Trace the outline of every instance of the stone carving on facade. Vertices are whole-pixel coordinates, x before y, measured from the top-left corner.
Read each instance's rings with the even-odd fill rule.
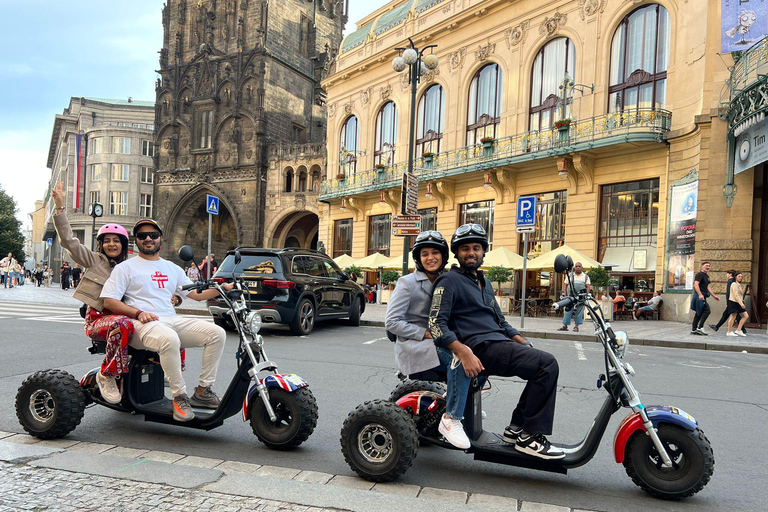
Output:
[[[361,91],[361,99],[362,105],[365,105],[370,101],[372,92],[373,92],[373,88],[371,85],[370,87]]]
[[[466,47],[464,47],[449,54],[448,59],[449,66],[452,73],[456,73],[460,71],[463,66],[466,54]]]
[[[193,183],[196,181],[194,174],[189,172],[182,172],[170,173],[160,172],[156,175],[158,184],[170,184]]]
[[[237,170],[216,170],[211,175],[211,181],[214,182],[241,181],[256,179],[258,176],[258,172],[254,169],[241,169]]]
[[[390,97],[392,90],[392,89],[391,85],[387,84],[380,89],[380,96],[381,100],[386,100]]]
[[[520,44],[524,43],[527,36],[530,22],[526,20],[516,26],[505,31],[505,41],[509,49]]]
[[[489,43],[484,46],[478,46],[478,49],[474,51],[476,61],[482,61],[486,60],[489,56],[495,52],[495,43]]]
[[[346,115],[350,115],[352,112],[353,107],[354,105],[354,101],[350,101],[350,102],[344,105],[344,111]]]
[[[332,118],[335,116],[337,105],[338,104],[334,103],[329,105],[328,104],[328,108],[327,112],[328,118]]]
[[[206,173],[210,171],[211,167],[211,155],[202,155],[197,157],[197,171],[200,173]]]
[[[399,79],[400,77],[400,82],[401,90],[404,92],[408,90],[409,88],[409,73],[401,73]]]
[[[545,33],[549,36],[553,35],[557,31],[560,26],[566,25],[567,21],[567,15],[558,12],[551,17],[546,17],[542,23],[539,28],[539,34],[545,34]]]
[[[594,16],[598,11],[602,13],[605,9],[607,4],[607,0],[579,0],[579,10],[582,21],[588,16]]]
[[[300,211],[303,211],[306,207],[306,196],[303,194],[297,194],[294,201],[296,209]]]
[[[433,82],[436,76],[439,76],[440,72],[439,71],[439,67],[431,70],[428,70],[426,74],[424,76],[424,80],[427,82],[425,83],[429,83]]]

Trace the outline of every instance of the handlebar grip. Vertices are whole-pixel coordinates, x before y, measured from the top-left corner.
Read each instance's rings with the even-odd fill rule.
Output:
[[[566,298],[560,301],[553,304],[553,309],[556,311],[572,305],[576,302],[577,299],[573,297],[566,297]]]
[[[192,284],[183,285],[181,288],[181,290],[186,291],[194,288],[198,286],[196,283],[192,283]]]

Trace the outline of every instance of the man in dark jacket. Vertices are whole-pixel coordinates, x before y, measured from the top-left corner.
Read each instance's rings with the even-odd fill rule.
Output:
[[[473,377],[482,373],[492,375],[521,377],[528,382],[512,415],[511,423],[504,431],[503,440],[514,444],[518,451],[540,458],[557,459],[564,457],[563,451],[549,442],[545,436],[552,433],[559,367],[555,358],[551,354],[535,349],[505,319],[495,299],[492,285],[479,269],[488,246],[486,230],[477,224],[465,224],[457,229],[451,240],[451,248],[460,264],[436,279],[435,283],[428,327],[436,345],[449,348],[461,361],[467,375]]]

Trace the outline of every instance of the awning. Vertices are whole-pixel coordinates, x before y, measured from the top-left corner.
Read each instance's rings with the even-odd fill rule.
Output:
[[[655,271],[656,253],[656,246],[635,246],[633,247],[607,247],[601,263],[606,267],[611,266],[610,272],[651,272]]]

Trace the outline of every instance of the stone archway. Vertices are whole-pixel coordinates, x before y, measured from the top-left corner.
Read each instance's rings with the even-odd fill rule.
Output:
[[[219,262],[223,260],[227,251],[236,248],[240,237],[237,229],[237,225],[232,213],[221,196],[214,191],[201,187],[185,196],[176,207],[164,237],[171,252],[167,253],[170,258],[177,260],[175,251],[184,244],[191,246],[199,263],[207,253],[208,241],[208,214],[206,210],[205,199],[206,194],[212,193],[220,197],[219,215],[212,215],[212,225],[211,250]]]
[[[284,216],[275,227],[273,234],[266,239],[266,246],[275,248],[294,247],[317,249],[319,218],[315,213],[308,211],[295,211]]]

